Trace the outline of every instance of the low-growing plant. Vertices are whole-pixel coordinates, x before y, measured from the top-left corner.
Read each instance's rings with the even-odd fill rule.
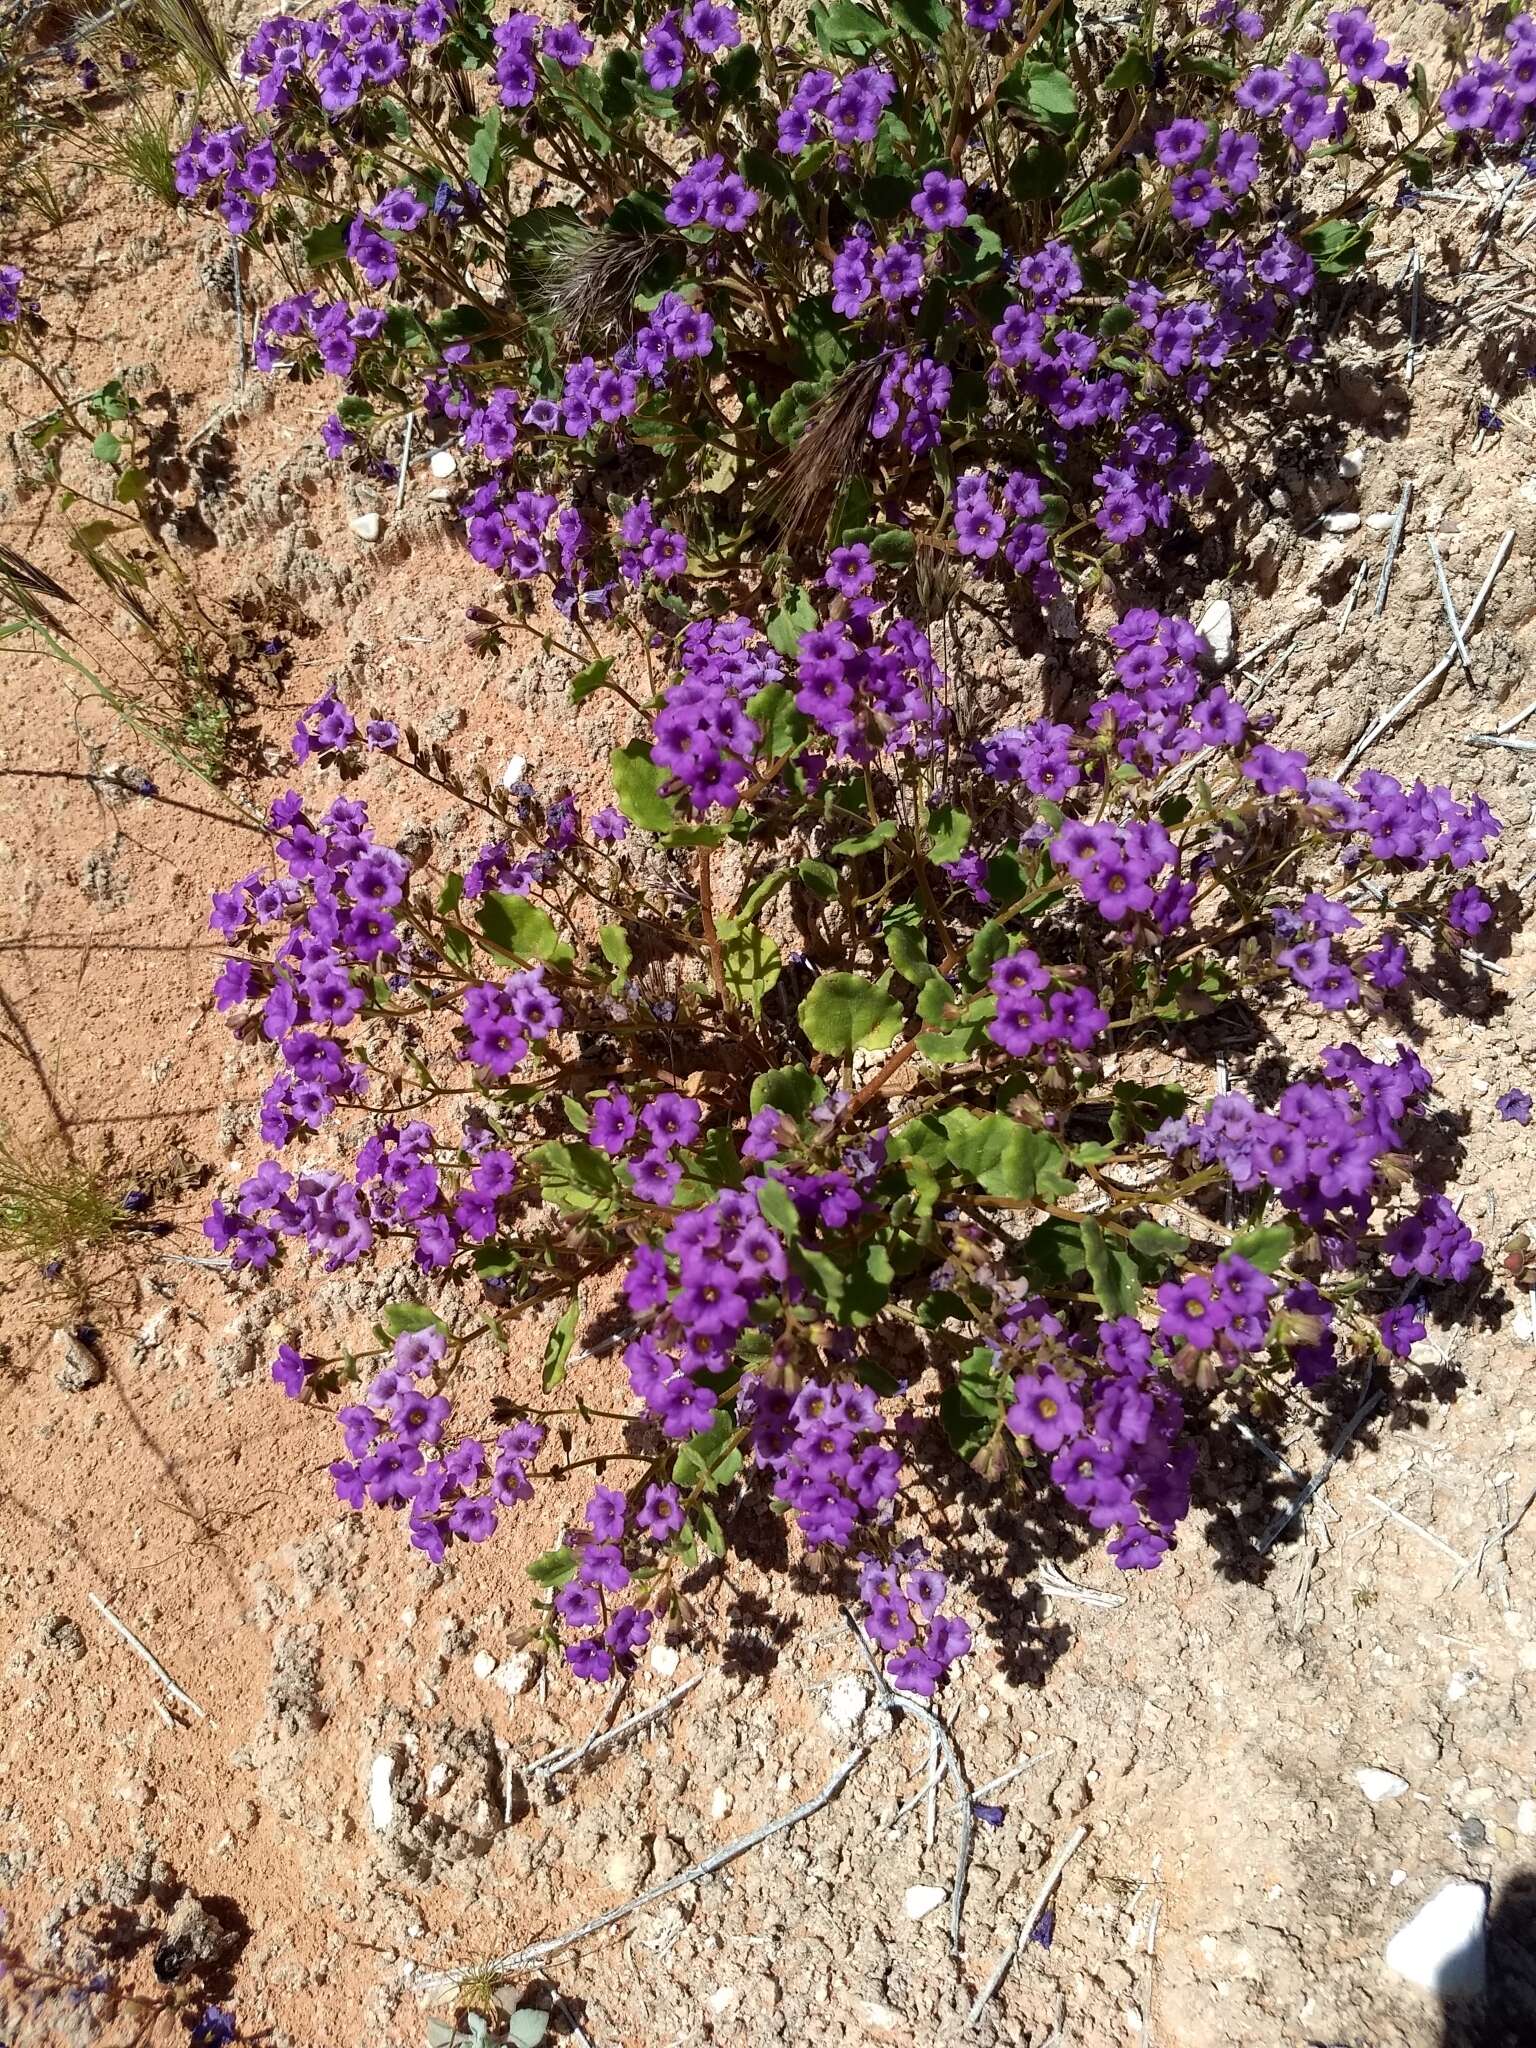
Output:
[[[835,545],[867,546],[891,562],[922,552],[971,564],[967,598],[1020,580],[1040,600],[1179,539],[1213,476],[1204,434],[1318,348],[1308,312],[1318,277],[1362,262],[1377,214],[1399,183],[1428,180],[1445,148],[1513,148],[1525,137],[1536,28],[1523,16],[1473,54],[1455,27],[1441,80],[1395,57],[1362,8],[1339,11],[1300,38],[1289,10],[1170,6],[1119,26],[1087,22],[1072,5],[988,0],[813,4],[793,38],[719,0],[663,11],[602,4],[557,27],[524,12],[497,23],[483,0],[372,8],[349,1],[315,21],[280,15],[261,25],[240,62],[255,107],[246,121],[195,132],[177,159],[180,190],[217,208],[290,285],[261,317],[255,359],[345,386],[323,432],[330,453],[344,458],[416,408],[465,455],[463,514],[470,553],[517,586],[550,586],[565,612],[602,616],[633,594],[685,616],[687,580],[750,609],[770,590],[788,603]]]
[[[130,1218],[102,1172],[75,1157],[68,1149],[25,1145],[0,1126],[0,1247],[10,1254],[43,1263],[81,1253],[103,1244]]]
[[[1158,10],[1122,26],[1004,0],[815,4],[791,39],[715,0],[664,12],[599,7],[564,25],[428,0],[409,10],[348,3],[318,20],[269,20],[243,55],[251,118],[189,139],[177,178],[273,262],[289,289],[261,318],[256,362],[345,384],[322,435],[347,460],[413,409],[458,452],[468,550],[506,585],[504,609],[472,608],[491,642],[519,623],[579,661],[572,702],[616,690],[637,724],[611,761],[615,802],[585,820],[570,797],[462,784],[445,752],[326,696],[299,722],[295,755],[356,777],[380,751],[486,819],[478,857],[441,875],[375,837],[364,801],[284,795],[270,814],[275,863],[215,898],[220,1006],[279,1062],[260,1128],[279,1151],[213,1208],[207,1234],[240,1268],[269,1272],[299,1243],[331,1270],[408,1248],[424,1279],[360,1352],[285,1344],[272,1370],[289,1395],[336,1405],[338,1497],[397,1514],[429,1560],[487,1538],[553,1474],[594,1465],[603,1481],[533,1569],[544,1632],[581,1676],[603,1678],[688,1614],[686,1575],[731,1546],[743,1496],[764,1496],[809,1546],[855,1557],[870,1631],[900,1684],[930,1692],[970,1642],[937,1555],[964,1464],[1004,1508],[1079,1516],[1126,1569],[1156,1565],[1186,1514],[1202,1440],[1342,1370],[1408,1353],[1421,1330],[1419,1283],[1465,1281],[1481,1252],[1423,1164],[1431,1077],[1407,1045],[1376,1059],[1346,1038],[1268,1094],[1207,1088],[1209,1029],[1263,1031],[1302,1000],[1350,1020],[1389,1019],[1494,916],[1471,871],[1499,829],[1483,802],[1369,772],[1344,788],[1234,698],[1187,620],[1137,601],[1212,486],[1211,439],[1317,353],[1316,280],[1363,260],[1378,207],[1455,152],[1519,146],[1536,93],[1536,28],[1522,16],[1477,50],[1454,23],[1440,79],[1397,59],[1362,9],[1335,13],[1299,47],[1291,17],[1228,5]],[[962,647],[1040,646],[1039,608],[1071,593],[1106,647],[1085,640],[1052,715],[1029,718],[999,678],[962,675]],[[615,1321],[636,1409],[600,1406],[590,1354]],[[514,1322],[552,1316],[539,1387],[511,1358]],[[924,1545],[907,1510],[917,1472],[932,1503]],[[343,1166],[318,1137],[334,1120],[359,1140]]]
[[[737,1497],[761,1490],[809,1544],[859,1554],[870,1628],[903,1684],[928,1691],[970,1638],[901,1517],[917,1469],[942,1503],[964,1459],[1005,1505],[1046,1489],[1102,1532],[1120,1566],[1155,1566],[1186,1514],[1200,1438],[1356,1363],[1406,1354],[1424,1326],[1401,1282],[1465,1281],[1481,1248],[1415,1163],[1432,1079],[1406,1043],[1382,1060],[1343,1040],[1271,1098],[1199,1088],[1203,1020],[1251,1026],[1298,995],[1331,1014],[1391,1018],[1415,970],[1456,956],[1492,910],[1468,876],[1499,830],[1483,802],[1368,772],[1347,789],[1278,746],[1207,668],[1188,623],[1140,608],[1111,628],[1115,673],[1077,722],[1041,720],[949,746],[948,685],[927,639],[864,567],[785,655],[741,618],[685,628],[650,730],[612,756],[616,805],[584,821],[572,800],[459,784],[443,752],[325,697],[299,723],[295,753],[355,774],[375,749],[483,812],[487,837],[472,865],[437,878],[374,835],[362,800],[282,797],[270,817],[276,863],[214,899],[230,954],[215,991],[239,1032],[280,1060],[260,1115],[274,1157],[214,1206],[206,1231],[240,1268],[271,1272],[295,1244],[333,1271],[409,1247],[429,1299],[396,1302],[364,1352],[283,1347],[272,1370],[289,1395],[336,1402],[338,1498],[397,1513],[429,1559],[484,1539],[559,1469],[563,1420],[600,1417],[577,1339],[618,1293],[636,1415],[576,1461],[618,1474],[532,1572],[573,1669],[600,1678],[685,1610],[681,1576],[728,1545]],[[473,1415],[459,1391],[520,1317],[556,1310],[538,1388],[511,1364]],[[355,1155],[321,1164],[315,1134],[362,1116]],[[705,768],[695,744],[704,730],[731,750]]]

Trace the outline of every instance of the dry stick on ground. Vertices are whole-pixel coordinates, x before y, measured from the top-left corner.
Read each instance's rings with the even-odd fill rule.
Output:
[[[950,1913],[950,1939],[952,1952],[958,1953],[965,1892],[973,1844],[975,1826],[973,1800],[955,1744],[942,1718],[921,1702],[891,1686],[851,1610],[844,1606],[841,1611],[875,1680],[883,1705],[919,1720],[931,1730],[943,1752],[960,1817],[960,1831]]]
[[[396,489],[394,512],[397,517],[401,510],[405,493],[416,417],[415,412],[411,411],[406,415]]]
[[[1454,647],[1411,689],[1379,715],[1349,750],[1340,766],[1339,775],[1345,774],[1364,753],[1432,688],[1447,675],[1457,658]],[[1493,562],[1461,623],[1464,636],[1475,626],[1514,543],[1516,529],[1508,529],[1503,536]]]
[[[1079,1825],[1057,1851],[1046,1871],[1025,1919],[1021,1922],[1016,1936],[978,1995],[967,2016],[967,2027],[973,2027],[1000,1986],[1009,1969],[1034,1930],[1067,1864],[1087,1837],[1087,1826]]]
[[[621,1673],[609,1693],[602,1710],[586,1738],[574,1747],[563,1745],[528,1764],[524,1769],[524,1775],[529,1776],[565,1768],[586,1755],[608,1730],[630,1683],[629,1673]]]
[[[659,1885],[573,1929],[481,1965],[418,1974],[412,1980],[416,1989],[430,1993],[456,1988],[474,1968],[499,1977],[519,1975],[558,1952],[587,1939],[686,1886],[701,1881],[774,1836],[813,1816],[830,1804],[850,1775],[869,1756],[871,1744],[863,1744],[837,1766],[819,1793],[783,1815],[718,1850]]]
[[[1396,558],[1401,545],[1405,525],[1413,493],[1413,481],[1410,479],[1404,483],[1394,522],[1389,536],[1386,555],[1378,584],[1372,617],[1379,617],[1384,609]]]
[[[1472,1562],[1431,1531],[1376,1495],[1367,1491],[1363,1497],[1382,1512],[1384,1516],[1420,1537],[1465,1571],[1470,1568]]]
[[[205,1710],[172,1679],[165,1668],[141,1640],[95,1593],[88,1594],[91,1603],[109,1625],[141,1658],[176,1701],[199,1719],[207,1718]]]
[[[1433,536],[1426,534],[1426,544],[1433,561],[1441,599],[1457,654],[1468,677],[1472,674],[1471,660],[1463,634],[1461,621],[1456,611],[1443,559]]]
[[[525,1775],[554,1776],[599,1753],[618,1741],[657,1721],[700,1682],[704,1673],[695,1674],[659,1701],[630,1715],[605,1731],[600,1723],[579,1747],[568,1752],[558,1751],[527,1767]]]
[[[1536,1499],[1536,1486],[1532,1486],[1517,1509],[1483,1538],[1475,1559],[1467,1561],[1463,1568],[1450,1583],[1447,1591],[1454,1590],[1469,1569],[1480,1578],[1489,1550],[1496,1550],[1501,1555],[1509,1537],[1517,1531]]]

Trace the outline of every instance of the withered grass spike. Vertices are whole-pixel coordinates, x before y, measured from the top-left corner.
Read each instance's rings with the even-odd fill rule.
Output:
[[[228,77],[228,41],[223,31],[213,21],[199,0],[145,0],[145,11],[170,42],[199,70],[213,77]]]
[[[539,294],[555,327],[573,337],[612,341],[624,332],[640,282],[657,249],[661,238],[650,234],[626,235],[606,226],[568,225],[555,230],[539,278]]]
[[[51,577],[5,543],[0,540],[0,571],[25,590],[46,596],[60,603],[72,604],[76,602],[72,595]]]
[[[849,476],[868,429],[869,418],[886,364],[884,354],[848,366],[827,396],[815,407],[801,436],[781,460],[762,494],[762,508],[786,546],[821,537],[837,495]]]

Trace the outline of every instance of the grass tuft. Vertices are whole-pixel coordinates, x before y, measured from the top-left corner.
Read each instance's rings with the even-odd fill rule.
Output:
[[[105,1242],[122,1218],[122,1209],[95,1171],[66,1156],[54,1158],[21,1146],[0,1128],[0,1247],[18,1256],[42,1262],[90,1249]]]

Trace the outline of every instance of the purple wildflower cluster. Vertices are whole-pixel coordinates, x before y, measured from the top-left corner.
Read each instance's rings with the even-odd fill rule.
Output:
[[[874,141],[882,115],[896,98],[897,88],[894,76],[880,68],[861,66],[840,77],[828,69],[812,69],[801,78],[790,101],[777,115],[777,149],[784,155],[799,155],[816,142],[827,138],[845,147]]]
[[[15,324],[20,317],[21,305],[21,292],[24,281],[24,273],[19,267],[12,265],[0,266],[0,324]]]
[[[741,45],[740,21],[735,9],[716,0],[696,0],[683,12],[673,9],[664,13],[647,34],[641,53],[641,62],[648,85],[657,93],[670,93],[682,84],[691,56],[708,58]]]
[[[673,184],[665,211],[668,222],[679,228],[705,227],[731,233],[742,233],[761,205],[760,195],[746,184],[741,175],[726,170],[724,156],[713,152],[697,161]]]
[[[1536,103],[1536,20],[1524,13],[1509,19],[1504,28],[1504,56],[1479,53],[1468,69],[1441,94],[1440,103],[1448,128],[1458,135],[1481,136],[1500,146],[1517,147],[1527,135]]]
[[[1001,1359],[1008,1364],[1021,1357],[1028,1367],[1012,1381],[1013,1399],[1005,1420],[1015,1435],[1048,1461],[1052,1484],[1097,1530],[1119,1529],[1107,1548],[1121,1569],[1151,1569],[1167,1553],[1175,1528],[1188,1512],[1197,1449],[1183,1434],[1185,1415],[1179,1392],[1168,1380],[1153,1336],[1132,1316],[1098,1324],[1085,1359],[1085,1343],[1069,1340],[1063,1324],[1043,1300],[1032,1299],[1012,1308],[1003,1321]],[[1242,1284],[1234,1273],[1227,1282],[1241,1294]]]
[[[360,0],[345,0],[315,20],[281,14],[261,22],[241,55],[241,75],[256,82],[255,104],[263,113],[283,114],[295,106],[302,91],[312,92],[324,112],[334,115],[350,112],[369,91],[383,91],[397,84],[406,73],[414,51],[434,49],[451,28],[456,11],[455,0],[418,0],[414,8],[363,5]]]
[[[667,687],[652,727],[651,758],[698,812],[715,804],[731,809],[750,776],[763,731],[746,710],[753,695],[781,678],[784,664],[766,640],[743,618],[692,621],[679,637],[677,659],[681,679]]]
[[[931,1697],[949,1671],[972,1648],[972,1631],[963,1618],[942,1611],[950,1589],[945,1575],[928,1564],[923,1546],[915,1542],[898,1545],[887,1562],[867,1554],[859,1560],[859,1591],[867,1634],[887,1654],[886,1675],[901,1689],[925,1698]]]
[[[218,208],[230,229],[237,234],[246,232],[257,222],[258,202],[277,187],[280,163],[271,137],[251,138],[243,123],[222,130],[206,131],[196,125],[187,143],[178,151],[174,161],[174,187],[184,198],[200,197],[209,187],[218,187]]]

